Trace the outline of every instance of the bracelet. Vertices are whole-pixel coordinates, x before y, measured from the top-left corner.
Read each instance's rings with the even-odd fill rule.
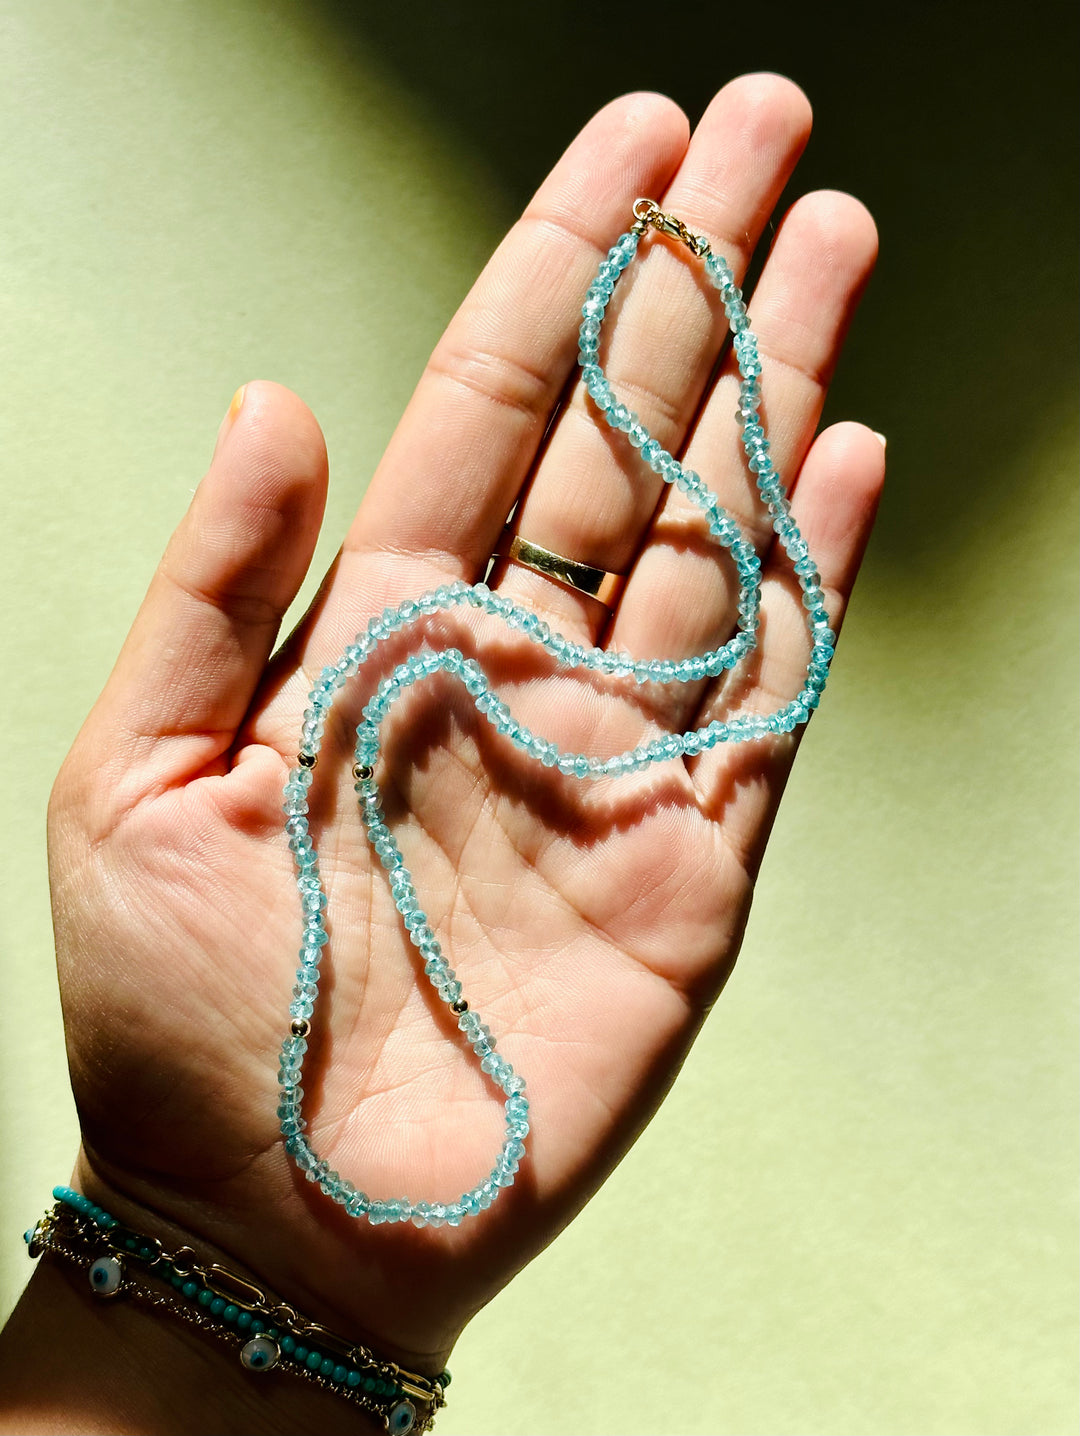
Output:
[[[189,1245],[168,1253],[160,1240],[135,1231],[77,1192],[62,1185],[52,1190],[56,1203],[24,1236],[32,1259],[47,1251],[85,1270],[91,1290],[102,1299],[122,1294],[164,1310],[238,1348],[241,1364],[250,1371],[288,1370],[347,1399],[378,1418],[391,1436],[429,1431],[451,1379],[448,1370],[433,1379],[407,1371],[391,1361],[379,1359],[363,1344],[352,1342],[301,1316],[292,1306],[263,1291],[252,1282],[216,1263],[201,1263]]]

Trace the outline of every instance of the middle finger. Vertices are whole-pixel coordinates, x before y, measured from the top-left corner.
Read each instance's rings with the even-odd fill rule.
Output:
[[[718,93],[696,130],[680,170],[661,202],[695,229],[718,237],[738,279],[743,275],[754,246],[806,142],[810,126],[810,106],[796,85],[776,75],[742,76]],[[605,368],[616,391],[666,449],[677,450],[694,416],[726,331],[723,310],[711,288],[686,260],[661,243],[651,244],[621,284],[623,305],[608,339]],[[550,441],[515,515],[514,530],[522,538],[569,559],[614,573],[625,573],[652,518],[663,484],[641,463],[623,435],[601,424],[579,384],[551,435]],[[501,592],[543,612],[557,629],[584,642],[595,641],[611,615],[602,604],[516,563],[500,564],[491,581]],[[627,195],[627,228],[634,197]]]

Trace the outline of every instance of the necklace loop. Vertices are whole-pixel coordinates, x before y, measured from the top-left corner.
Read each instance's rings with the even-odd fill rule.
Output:
[[[523,1079],[496,1049],[496,1039],[467,1000],[418,899],[413,880],[381,808],[376,769],[381,749],[380,728],[392,707],[410,686],[442,671],[461,684],[484,719],[527,757],[568,777],[589,781],[641,771],[655,763],[694,757],[723,743],[755,741],[791,731],[808,720],[825,688],[835,643],[819,574],[792,515],[760,416],[762,362],[733,271],[704,238],[650,199],[638,198],[633,207],[634,223],[610,248],[584,298],[578,355],[586,390],[603,421],[624,433],[649,467],[703,511],[710,533],[731,556],[739,579],[736,632],[725,645],[690,658],[638,660],[623,652],[584,646],[555,633],[538,615],[480,584],[455,581],[373,617],[335,665],[324,667],[308,697],[297,759],[284,788],[285,831],[295,859],[304,925],[287,1035],[280,1051],[278,1116],[286,1150],[303,1173],[348,1214],[372,1223],[412,1222],[416,1227],[453,1225],[488,1208],[513,1181],[524,1156],[531,1115]],[[337,694],[392,634],[425,627],[427,616],[459,607],[485,612],[544,649],[560,669],[587,671],[642,683],[702,683],[732,668],[755,648],[759,624],[761,562],[753,546],[699,475],[666,450],[614,393],[599,360],[601,323],[615,288],[649,228],[681,242],[704,261],[704,271],[723,299],[740,377],[738,417],[749,470],[799,582],[812,646],[802,689],[772,713],[741,712],[680,733],[669,733],[606,759],[565,751],[521,723],[494,690],[481,665],[454,648],[418,647],[374,688],[358,726],[352,773],[362,822],[425,974],[480,1063],[481,1070],[504,1095],[505,1134],[498,1158],[489,1176],[453,1202],[371,1199],[316,1155],[304,1131],[301,1078],[326,945],[326,895],[308,819],[308,796],[328,716]]]

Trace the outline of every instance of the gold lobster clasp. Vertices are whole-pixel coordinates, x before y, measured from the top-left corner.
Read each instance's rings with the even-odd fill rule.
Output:
[[[708,241],[702,236],[694,234],[682,220],[662,210],[654,200],[642,197],[635,201],[633,211],[636,221],[634,228],[639,235],[643,235],[650,226],[657,231],[683,243],[698,257],[703,257],[710,249]]]

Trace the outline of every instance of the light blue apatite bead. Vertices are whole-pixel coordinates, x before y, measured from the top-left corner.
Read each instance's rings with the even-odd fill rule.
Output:
[[[307,819],[312,770],[336,695],[385,638],[425,616],[463,603],[497,618],[545,648],[557,664],[644,683],[699,682],[727,671],[754,649],[759,622],[761,560],[698,474],[682,465],[655,440],[633,412],[616,398],[599,362],[602,321],[616,282],[637,251],[639,237],[631,230],[619,237],[600,266],[582,305],[578,342],[583,385],[610,426],[625,432],[647,466],[692,499],[721,547],[729,549],[740,582],[737,634],[720,648],[686,658],[637,661],[631,655],[578,645],[552,630],[539,616],[480,585],[457,580],[373,617],[335,665],[324,666],[313,684],[302,719],[298,766],[290,771],[282,798],[288,844],[294,855],[305,931],[289,1011],[294,1019],[307,1020],[317,997],[320,959],[328,938],[324,919],[327,903]],[[556,744],[520,723],[494,691],[482,666],[453,649],[412,651],[370,692],[357,733],[356,763],[373,769],[380,750],[379,727],[396,700],[413,684],[441,670],[458,677],[487,721],[537,763],[581,779],[619,776],[731,742],[751,742],[767,734],[787,733],[806,721],[820,701],[837,641],[825,608],[820,576],[792,516],[762,420],[761,357],[740,289],[727,262],[703,245],[705,270],[724,302],[740,374],[737,416],[748,467],[772,525],[798,576],[812,647],[802,688],[790,702],[768,715],[744,714],[680,734],[668,734],[606,759],[560,752]],[[454,1224],[489,1207],[518,1171],[530,1125],[524,1082],[501,1055],[489,1030],[470,1009],[456,1017],[483,1070],[505,1092],[506,1139],[489,1177],[453,1204],[371,1201],[314,1155],[304,1136],[301,1078],[307,1043],[303,1036],[286,1038],[279,1058],[277,1114],[287,1149],[306,1176],[352,1216],[365,1216],[373,1223],[412,1221],[416,1226]],[[430,982],[452,1009],[463,989],[442,953],[382,811],[374,778],[356,779],[360,814],[374,851],[389,876],[392,896]],[[314,1351],[307,1363],[335,1372],[331,1358]]]

